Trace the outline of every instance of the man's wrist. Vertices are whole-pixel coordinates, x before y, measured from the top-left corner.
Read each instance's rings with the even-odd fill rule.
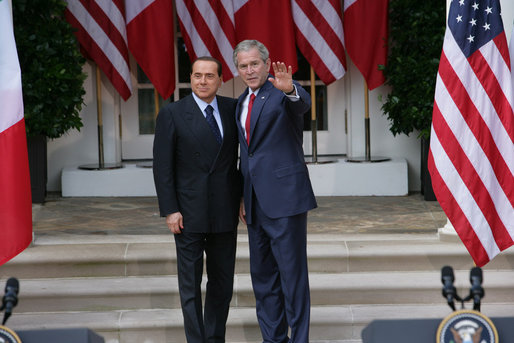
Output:
[[[296,88],[293,84],[293,88],[292,90],[288,92],[283,92],[287,95],[293,95],[295,93],[296,89]]]

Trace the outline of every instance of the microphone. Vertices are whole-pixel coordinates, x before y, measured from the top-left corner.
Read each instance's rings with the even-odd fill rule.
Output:
[[[470,280],[471,286],[470,291],[469,298],[473,298],[473,304],[474,302],[473,310],[480,311],[481,298],[484,298],[485,292],[481,285],[483,281],[483,275],[481,267],[473,267],[470,272]]]
[[[444,266],[441,271],[441,280],[443,284],[442,294],[447,300],[448,305],[455,311],[455,307],[454,300],[461,300],[457,293],[456,289],[453,285],[454,280],[455,280],[453,271],[452,267],[448,266]]]
[[[5,290],[5,294],[2,300],[2,305],[0,311],[5,309],[5,311],[2,325],[4,325],[9,317],[11,316],[13,308],[17,305],[18,300],[17,295],[19,291],[19,282],[16,278],[12,277],[7,280]]]

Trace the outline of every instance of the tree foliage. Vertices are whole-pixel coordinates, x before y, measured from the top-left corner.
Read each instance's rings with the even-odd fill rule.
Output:
[[[419,131],[419,137],[429,138],[434,98],[435,85],[445,28],[446,2],[439,0],[422,1],[416,0],[391,0],[389,4],[389,41],[390,49],[387,64],[383,69],[386,77],[386,83],[392,87],[392,91],[388,94],[382,107],[390,122],[390,131],[395,135],[402,133],[408,135],[415,130]]]
[[[51,139],[60,137],[70,129],[80,129],[83,125],[79,115],[83,102],[84,91],[83,84],[86,76],[82,71],[82,67],[85,61],[79,50],[78,44],[71,27],[64,17],[66,3],[61,0],[14,0],[13,7],[14,31],[22,74],[22,81],[26,129],[29,136],[42,135]]]

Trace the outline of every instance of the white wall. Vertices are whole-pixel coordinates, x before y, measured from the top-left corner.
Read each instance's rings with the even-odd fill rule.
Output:
[[[47,191],[61,191],[61,172],[64,167],[78,166],[85,164],[99,163],[98,150],[98,127],[96,97],[96,79],[95,68],[92,63],[88,62],[83,69],[88,75],[84,85],[86,93],[84,100],[84,104],[80,115],[84,124],[80,131],[76,130],[71,130],[60,138],[49,141],[47,146],[48,150],[48,176]],[[114,114],[114,106],[116,97],[114,89],[107,79],[102,74],[102,105],[104,141],[104,163],[120,161],[121,155],[119,151],[119,129],[118,121]]]
[[[370,154],[372,158],[376,156],[394,158],[403,158],[407,160],[408,165],[409,191],[419,191],[421,187],[420,176],[420,143],[417,138],[418,132],[413,132],[409,136],[403,135],[394,136],[389,129],[390,123],[387,118],[383,113],[381,109],[383,102],[380,98],[384,99],[389,90],[389,86],[381,86],[369,92],[370,143]],[[346,83],[350,85],[349,89],[348,104],[348,123],[349,127],[348,138],[348,149],[347,153],[349,157],[358,157],[365,156],[366,142],[365,144],[364,80],[358,69],[349,62],[350,66],[346,76]]]
[[[85,164],[98,163],[97,113],[96,100],[96,81],[94,65],[87,63],[83,70],[89,75],[85,82],[86,95],[84,100],[85,104],[81,113],[84,126],[80,131],[72,130],[62,137],[48,142],[48,179],[47,190],[52,191],[61,191],[61,170],[66,167],[74,167]],[[346,76],[329,87],[329,95],[336,98],[329,114],[329,121],[344,122],[344,107],[348,112],[348,139],[347,146],[335,146],[329,149],[322,149],[334,154],[345,153],[353,157],[365,155],[364,121],[364,97],[363,78],[355,67],[349,62],[350,67]],[[404,135],[394,137],[389,130],[389,123],[380,109],[382,105],[378,97],[387,93],[387,87],[381,86],[369,93],[370,112],[371,150],[371,156],[381,156],[405,158],[408,162],[409,168],[409,189],[416,191],[420,189],[419,172],[419,143],[416,138],[417,134],[412,134],[410,138]],[[104,154],[105,162],[119,162],[121,158],[119,144],[118,117],[114,115],[116,101],[115,92],[108,80],[102,74],[102,106],[104,130]],[[310,133],[304,143],[306,154],[311,154]],[[350,91],[340,96],[334,93],[345,92],[345,85]],[[338,130],[344,131],[344,125],[338,125]],[[330,135],[336,135],[341,133],[332,131]],[[317,134],[327,134],[323,132]]]

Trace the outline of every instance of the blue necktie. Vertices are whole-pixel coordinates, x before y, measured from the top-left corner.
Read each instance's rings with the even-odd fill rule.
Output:
[[[222,142],[222,139],[219,127],[218,126],[213,114],[213,107],[210,105],[208,105],[205,110],[206,114],[206,119],[215,137],[219,144],[223,143]]]

